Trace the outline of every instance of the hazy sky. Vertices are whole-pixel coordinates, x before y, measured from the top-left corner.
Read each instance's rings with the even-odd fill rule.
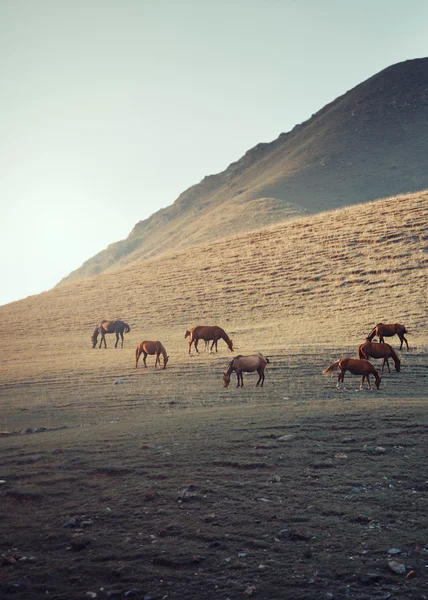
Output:
[[[126,237],[136,223],[175,201],[179,194],[208,175],[221,171],[259,142],[268,142],[305,120],[329,102],[387,66],[407,59],[428,56],[428,2],[422,0],[147,0],[0,0],[0,141],[1,261],[0,305],[52,288],[58,281],[109,244]]]

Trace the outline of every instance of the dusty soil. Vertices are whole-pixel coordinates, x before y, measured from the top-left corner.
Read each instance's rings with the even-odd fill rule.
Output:
[[[117,373],[122,383],[115,384],[111,369],[76,372],[71,377],[21,377],[2,388],[0,488],[0,597],[21,599],[128,598],[153,599],[236,599],[246,597],[266,599],[428,598],[427,434],[427,353],[414,350],[404,357],[402,373],[384,374],[380,391],[358,391],[359,379],[346,377],[346,391],[336,390],[334,379],[322,377],[321,370],[344,352],[303,348],[292,353],[272,355],[264,389],[254,388],[256,374],[246,376],[244,389],[222,389],[221,374],[226,354],[193,356],[171,364],[165,371],[133,368],[131,350],[88,351],[88,360],[114,361],[128,351],[130,367]]]

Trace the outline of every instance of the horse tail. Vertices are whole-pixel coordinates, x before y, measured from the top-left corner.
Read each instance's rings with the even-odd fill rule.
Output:
[[[362,345],[360,345],[358,349],[358,354],[360,359],[368,359],[368,355],[362,350]]]
[[[367,340],[371,341],[377,334],[376,332],[377,326],[375,326],[372,330],[367,337]]]
[[[264,357],[268,365],[269,363],[270,365],[270,360],[266,357]]]
[[[339,371],[340,371],[340,367],[339,365],[340,359],[331,364],[331,365],[324,370],[323,373],[325,375],[333,376],[335,374]]]

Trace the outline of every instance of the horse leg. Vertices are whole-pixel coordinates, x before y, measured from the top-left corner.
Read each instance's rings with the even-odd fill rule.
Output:
[[[196,339],[194,341],[194,346],[197,353],[199,353],[198,348],[198,343],[199,341],[200,340]]]
[[[160,367],[160,357],[159,352],[156,352],[155,354],[156,358],[155,363],[155,369],[159,363],[159,369]]]
[[[124,336],[122,331],[120,332],[121,340],[121,348],[123,348]]]
[[[383,371],[383,367],[386,363],[387,369],[388,367],[388,372],[391,373],[390,366],[389,367],[389,362],[388,358],[384,358],[384,361],[382,367],[382,373]]]
[[[119,332],[116,332],[116,340],[115,347],[116,349],[119,341]]]
[[[406,338],[403,334],[403,339],[406,344],[407,350],[409,350],[409,346]]]
[[[106,340],[104,333],[102,333],[102,335],[99,347],[100,349],[103,342],[104,342],[104,346],[106,350],[107,349]]]
[[[379,336],[379,343],[384,343],[384,337],[380,335]]]
[[[147,351],[146,353],[143,349],[143,359],[144,367],[147,368],[146,360],[147,356]]]

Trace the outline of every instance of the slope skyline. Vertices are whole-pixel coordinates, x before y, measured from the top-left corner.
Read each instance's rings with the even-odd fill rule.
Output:
[[[425,28],[428,7],[417,0],[369,3],[365,0],[357,6],[328,0],[321,5],[310,0],[301,3],[265,1],[208,4],[191,0],[182,6],[164,0],[154,3],[125,0],[119,5],[112,0],[73,4],[46,0],[42,5],[26,0],[0,5],[0,74],[5,85],[0,100],[0,156],[3,229],[0,248],[4,260],[0,304],[49,289],[89,257],[128,235],[135,224],[173,202],[183,190],[210,174],[220,172],[258,142],[268,142],[302,122],[328,102],[389,65],[406,59],[428,55]]]
[[[428,178],[424,158],[428,151],[425,140],[428,136],[428,59],[416,59],[390,66],[323,107],[309,119],[270,143],[259,144],[222,172],[205,178],[202,182],[184,191],[172,205],[137,223],[128,238],[114,244],[85,262],[82,267],[64,279],[64,283],[90,276],[174,249],[192,246],[278,222],[284,219],[428,188]]]

